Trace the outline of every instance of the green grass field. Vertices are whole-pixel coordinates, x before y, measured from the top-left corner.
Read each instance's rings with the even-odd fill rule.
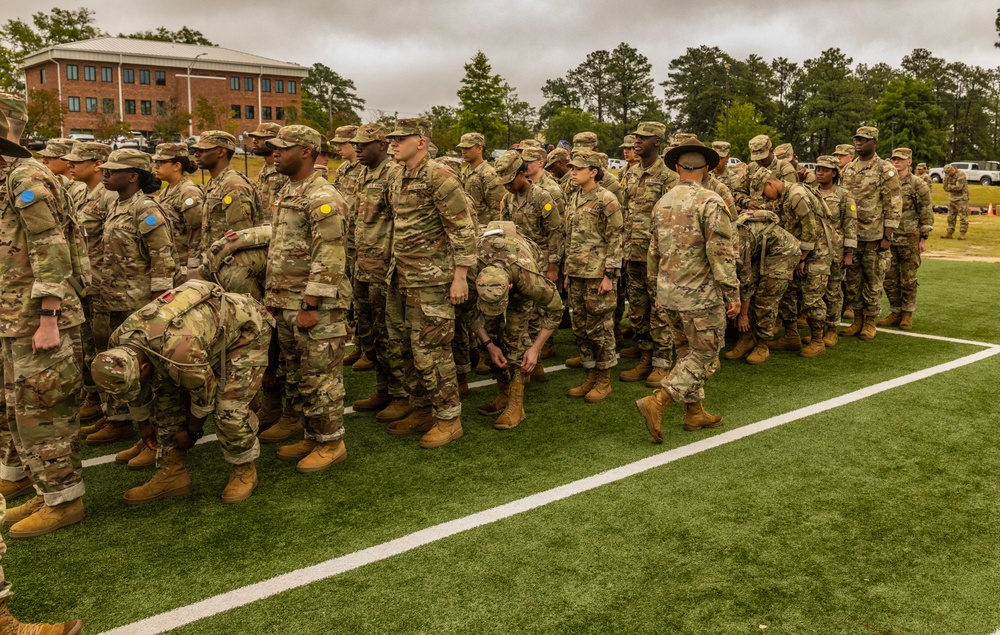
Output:
[[[760,633],[991,633],[1000,627],[998,517],[1000,455],[995,452],[995,397],[1000,355],[794,421],[613,483],[170,631],[184,634],[275,633]],[[772,417],[983,350],[975,345],[881,333],[873,342],[847,341],[815,361],[780,352],[761,368],[727,361],[707,385],[706,406],[725,416],[726,426],[709,432],[681,432],[682,409],[669,411],[665,445],[652,445],[632,402],[648,389],[616,381],[611,399],[593,406],[562,396],[583,374],[566,369],[527,389],[528,420],[513,432],[498,432],[474,408],[493,396],[493,387],[476,388],[464,401],[465,438],[441,450],[422,451],[413,437],[389,437],[371,414],[347,414],[349,461],[323,474],[300,476],[266,445],[258,465],[262,485],[246,504],[224,507],[217,498],[228,473],[214,442],[191,452],[195,494],[133,509],[123,504],[121,493],[149,477],[109,463],[85,469],[87,521],[42,538],[10,542],[3,565],[15,589],[11,610],[22,619],[83,618],[90,634],[121,626],[120,633],[139,633],[129,623],[357,551]],[[1000,306],[999,264],[926,260],[923,269],[916,332],[1000,344],[992,307]],[[345,380],[349,400],[369,394],[374,377],[347,370]],[[557,364],[574,352],[569,331],[559,331]],[[124,444],[85,451],[90,459],[124,448]]]

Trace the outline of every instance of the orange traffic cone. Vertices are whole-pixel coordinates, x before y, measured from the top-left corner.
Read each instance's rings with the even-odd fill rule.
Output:
[[[989,208],[987,214],[989,216],[994,216],[996,215],[994,209],[994,207],[992,203],[990,203]]]

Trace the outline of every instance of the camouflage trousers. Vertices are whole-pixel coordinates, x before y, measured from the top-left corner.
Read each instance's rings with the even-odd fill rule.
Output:
[[[527,326],[530,320],[538,315],[537,308],[532,301],[518,294],[511,294],[505,314],[485,319],[485,329],[490,337],[503,353],[507,361],[507,368],[501,369],[490,364],[493,378],[499,382],[508,383],[512,381],[521,381],[522,375],[520,368],[525,351],[531,346],[537,334],[531,335]]]
[[[626,311],[627,289],[627,282],[629,277],[626,268],[622,268],[619,276],[616,281],[616,286],[617,302],[614,314],[614,327],[619,328]],[[546,271],[543,267],[540,271]]]
[[[386,317],[386,308],[387,286],[383,280],[367,282],[355,279],[353,283],[354,299],[357,317],[356,344],[361,347],[375,364],[377,391],[387,391],[393,398],[406,398],[404,362],[401,358],[388,355],[389,347],[389,338]]]
[[[824,297],[827,289],[829,276],[826,266],[822,267],[822,273],[810,270],[811,263],[807,263],[804,277],[795,276],[788,286],[779,305],[780,314],[782,321],[794,321],[803,315],[807,320],[825,323],[827,316],[827,312]]]
[[[396,355],[404,361],[406,378],[412,405],[419,408],[432,405],[435,418],[442,420],[452,420],[460,416],[461,410],[455,364],[451,345],[455,334],[455,308],[449,301],[449,285],[408,288],[400,288],[393,282],[388,289],[386,314],[392,355]]]
[[[650,336],[653,342],[653,350],[652,367],[667,369],[673,364],[674,344],[667,314],[667,310],[663,308],[656,303],[654,294],[651,301],[649,321],[650,325]]]
[[[764,342],[773,339],[778,329],[777,321],[779,313],[779,306],[790,285],[790,280],[766,276],[762,276],[758,281],[755,293],[751,299],[750,312],[749,314],[753,333],[758,342]]]
[[[901,245],[894,245],[890,247],[891,259],[889,267],[884,280],[884,288],[892,313],[898,313],[902,311],[911,312],[915,311],[918,285],[917,273],[921,263],[921,257],[918,245],[915,240],[909,244]]]
[[[839,324],[843,313],[844,299],[843,283],[847,269],[841,266],[844,254],[842,248],[835,251],[831,265],[825,293],[823,298],[826,306],[826,323],[829,328],[836,328]]]
[[[93,332],[96,352],[102,352],[108,349],[110,336],[132,313],[128,311],[101,312],[95,311],[93,315]],[[101,394],[101,399],[105,416],[108,421],[133,421],[127,403],[121,402],[105,394]]]
[[[469,286],[469,296],[466,302],[455,306],[454,336],[451,345],[455,367],[458,374],[468,374],[472,372],[471,357],[473,330],[473,322],[476,317],[476,312],[477,295],[474,282],[470,281]]]
[[[260,301],[263,297],[267,260],[267,249],[246,249],[235,253],[228,257],[221,266],[216,276],[216,282],[229,292],[248,295],[256,300]]]
[[[599,295],[598,288],[603,279],[569,277],[568,302],[571,313],[575,341],[581,353],[583,368],[609,369],[617,364],[617,353],[615,344],[613,315],[617,302],[617,294],[613,289],[605,295]]]
[[[85,394],[97,393],[97,389],[92,378],[90,370],[91,365],[97,353],[95,338],[92,326],[93,312],[91,306],[91,301],[87,296],[81,299],[84,316],[84,322],[80,325],[81,333],[82,363],[82,371]]]
[[[281,353],[285,361],[285,399],[297,416],[303,419],[306,439],[321,443],[339,440],[344,436],[344,388],[342,367],[346,337],[345,315],[343,310],[318,310],[318,325],[305,332],[300,331],[296,325],[298,311],[293,309],[274,309]]]
[[[856,318],[864,317],[876,317],[880,315],[882,307],[882,293],[884,278],[891,257],[889,250],[882,252],[876,251],[879,241],[860,241],[854,253],[853,264],[847,270],[845,276],[846,295],[845,300],[853,308]]]
[[[726,325],[726,317],[724,305],[720,305],[706,309],[693,311],[664,310],[677,352],[677,363],[667,376],[661,381],[661,385],[675,402],[696,403],[704,399],[704,382],[720,368],[719,353],[723,345]]]
[[[968,231],[969,212],[969,200],[965,198],[956,200],[949,200],[947,219],[947,228],[949,232],[954,232],[957,220],[959,226],[959,231],[963,234]]]
[[[654,346],[651,334],[651,315],[653,308],[656,290],[649,288],[647,277],[647,263],[637,261],[627,261],[625,265],[626,277],[626,293],[628,297],[628,313],[631,327],[634,332],[633,339],[642,350],[653,350]]]
[[[79,434],[79,410],[83,387],[81,364],[79,354],[81,348],[79,327],[60,330],[60,345],[54,350],[36,353],[32,352],[32,336],[1,338],[6,420],[10,435],[4,435],[4,466],[12,448],[16,450],[25,472],[31,479],[37,492],[44,497],[46,504],[55,505],[74,500],[84,495]]]

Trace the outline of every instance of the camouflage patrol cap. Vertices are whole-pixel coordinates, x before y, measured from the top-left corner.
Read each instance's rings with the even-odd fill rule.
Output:
[[[237,145],[237,140],[233,135],[227,132],[218,130],[210,130],[201,132],[199,141],[191,146],[195,149],[211,149],[221,147],[230,150],[235,150]]]
[[[494,166],[499,182],[504,185],[512,182],[516,177],[518,171],[524,162],[516,150],[508,150],[498,158]]]
[[[816,159],[816,163],[817,167],[822,167],[834,170],[839,174],[840,168],[840,162],[835,156],[829,155],[822,155]]]
[[[861,126],[856,130],[855,138],[859,137],[872,140],[878,140],[879,132],[877,128],[872,126]]]
[[[81,162],[93,160],[104,161],[108,159],[112,149],[109,145],[96,142],[75,142],[70,153],[63,158],[70,162]]]
[[[351,143],[358,144],[364,144],[376,141],[387,141],[388,128],[383,123],[373,122],[358,127],[353,138],[351,139]]]
[[[520,154],[524,162],[530,162],[540,160],[545,160],[547,156],[545,150],[539,146],[540,147],[529,146],[521,150]]]
[[[721,141],[714,141],[711,145],[712,149],[716,151],[719,154],[720,158],[729,158],[731,150],[731,145],[729,142]]]
[[[669,140],[667,150],[671,149],[692,140],[698,140],[697,135],[692,133],[681,132],[673,135]]]
[[[432,123],[427,118],[409,118],[397,120],[395,127],[387,136],[388,138],[397,137],[415,136],[430,137],[433,129]]]
[[[905,160],[912,160],[912,149],[904,147],[900,147],[893,150],[890,158],[892,159],[899,158]]]
[[[65,138],[55,138],[47,141],[44,149],[38,153],[40,156],[48,158],[63,158],[70,153],[75,142],[73,139]]]
[[[928,169],[928,167],[926,163],[925,163],[922,162],[917,164],[917,169]]]
[[[105,170],[127,170],[136,169],[151,172],[151,162],[150,155],[136,149],[122,149],[114,151],[110,154],[108,159],[101,167]]]
[[[24,98],[15,94],[0,92],[0,111],[8,120],[8,133],[6,137],[16,143],[20,140],[21,135],[28,121],[28,117],[27,104]]]
[[[452,156],[445,156],[438,158],[438,161],[443,164],[455,173],[456,176],[460,174],[465,163],[461,158]]]
[[[838,144],[833,154],[834,156],[849,155],[854,155],[855,153],[853,144]]]
[[[603,167],[600,153],[589,150],[580,150],[573,153],[573,157],[569,165],[578,168],[585,168],[600,169]]]
[[[338,143],[349,143],[357,133],[358,126],[354,125],[345,125],[338,127],[335,131],[335,135],[329,142],[340,144]]]
[[[319,132],[310,127],[302,125],[289,125],[281,128],[277,136],[264,142],[269,146],[277,148],[287,148],[295,146],[301,146],[313,149],[318,152],[321,146],[322,138]]]
[[[469,148],[479,146],[485,146],[485,137],[479,133],[473,132],[469,133],[463,134],[457,147],[462,148]]]
[[[573,143],[572,143],[574,150],[579,149],[593,149],[597,147],[598,143],[598,137],[594,132],[586,131],[575,134],[573,138]]]
[[[666,129],[665,125],[659,122],[649,121],[638,123],[636,130],[630,134],[635,135],[649,137],[657,137],[663,140],[666,134]]]
[[[141,389],[140,378],[140,371],[137,352],[127,347],[116,347],[98,354],[91,365],[91,372],[95,385],[103,392],[123,402],[130,402],[137,398]]]
[[[190,157],[190,153],[186,144],[182,143],[164,143],[157,145],[151,159],[155,161],[169,161],[176,158]]]
[[[794,158],[794,152],[791,143],[784,143],[774,148],[775,157],[782,160],[788,161]]]
[[[247,136],[257,138],[271,138],[276,136],[281,127],[279,124],[271,122],[261,122],[255,131],[247,133]]]
[[[31,157],[31,152],[14,141],[10,139],[11,133],[10,126],[5,115],[0,112],[0,155],[21,158],[27,158]]]
[[[772,142],[768,136],[763,134],[753,137],[748,144],[750,152],[750,159],[753,161],[757,161],[766,158],[772,149]]]
[[[636,139],[634,134],[628,134],[623,139],[623,143],[618,148],[633,148],[635,143]]]
[[[569,152],[563,148],[557,147],[548,153],[545,165],[546,168],[559,161],[569,161],[570,157]]]
[[[542,143],[535,139],[530,138],[528,139],[521,140],[518,144],[519,149],[522,149],[531,147],[538,148],[542,147]]]
[[[479,310],[487,317],[491,317],[503,314],[508,305],[510,284],[510,276],[506,270],[497,266],[491,265],[483,268],[477,276],[476,283],[478,298],[477,302]]]

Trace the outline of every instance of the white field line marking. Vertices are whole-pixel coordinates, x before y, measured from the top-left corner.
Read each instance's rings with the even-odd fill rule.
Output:
[[[204,600],[107,631],[101,635],[155,635],[322,580],[386,559],[463,532],[496,522],[647,471],[791,422],[849,404],[886,391],[989,358],[1000,353],[1000,346],[991,346],[985,350],[883,382],[710,437],[486,510],[420,530],[387,542],[208,598]]]
[[[884,327],[880,327],[877,333],[900,335],[918,338],[925,339],[977,346],[987,348],[1000,346],[1000,344],[940,336],[901,330],[888,330]],[[841,323],[840,326],[849,326],[849,323]]]

